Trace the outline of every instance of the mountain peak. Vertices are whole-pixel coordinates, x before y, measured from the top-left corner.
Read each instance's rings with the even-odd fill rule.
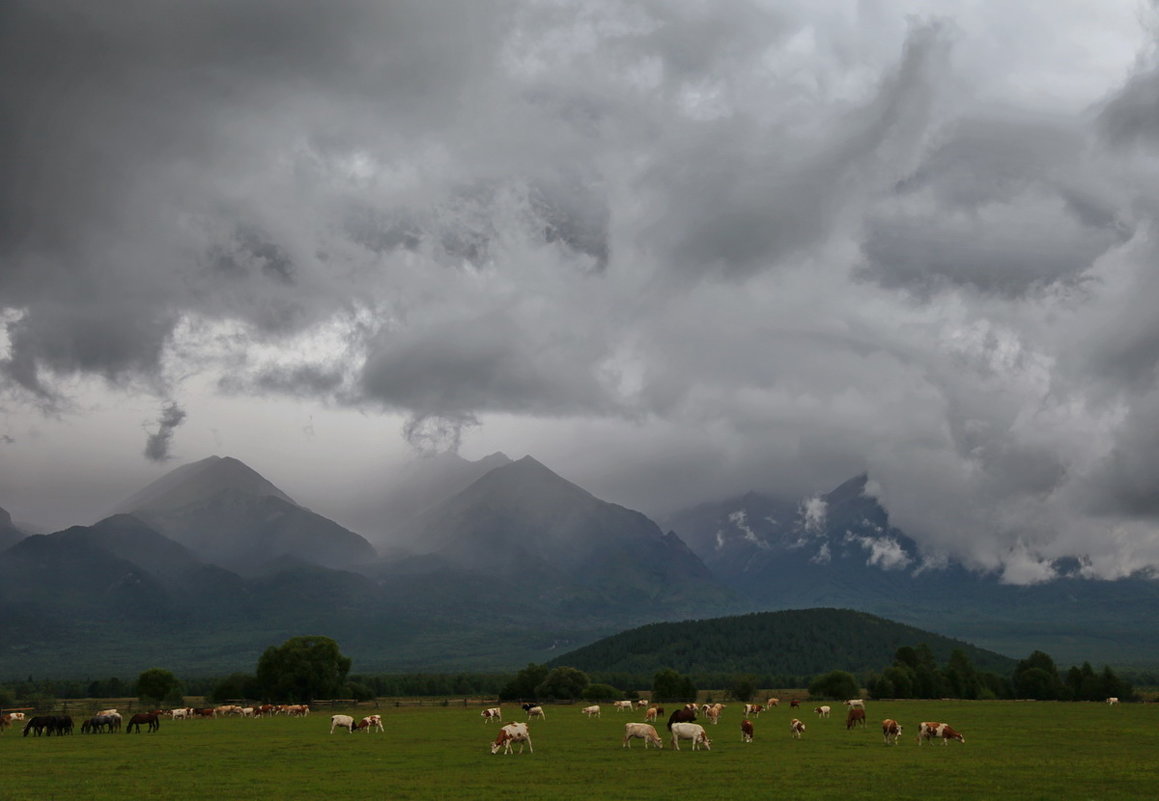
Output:
[[[265,478],[236,458],[215,455],[177,468],[164,475],[121,503],[114,510],[114,514],[144,510],[155,511],[171,511],[199,501],[203,501],[225,490],[230,490],[257,497],[273,496],[294,505],[299,505]]]

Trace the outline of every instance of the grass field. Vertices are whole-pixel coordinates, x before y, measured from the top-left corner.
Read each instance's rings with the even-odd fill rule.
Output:
[[[701,800],[794,799],[1050,799],[1159,799],[1159,704],[1126,704],[1115,707],[1089,703],[868,701],[869,728],[846,732],[840,704],[831,719],[821,720],[805,709],[776,708],[755,718],[756,741],[743,745],[739,733],[740,704],[727,705],[719,725],[705,724],[713,743],[711,752],[693,752],[685,741],[681,751],[646,749],[638,739],[628,751],[620,746],[624,722],[642,720],[642,713],[617,713],[605,704],[602,719],[586,719],[577,706],[546,706],[547,719],[530,724],[535,753],[492,756],[487,746],[499,727],[481,722],[478,707],[447,706],[360,708],[354,714],[382,713],[387,733],[329,734],[329,711],[301,718],[164,721],[158,733],[23,737],[15,727],[0,735],[0,800],[81,801],[156,799],[262,799],[268,801],[333,798],[550,800],[635,799],[678,796]],[[920,720],[947,721],[966,736],[966,743],[916,745],[915,734]],[[884,717],[898,718],[905,728],[900,745],[883,745],[879,724]],[[795,714],[807,723],[803,739],[791,739],[787,723]],[[523,720],[523,711],[510,704],[503,720]]]

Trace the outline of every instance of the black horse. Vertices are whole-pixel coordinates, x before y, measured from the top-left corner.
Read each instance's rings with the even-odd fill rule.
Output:
[[[65,715],[48,715],[46,716],[35,716],[29,719],[23,730],[23,736],[27,736],[31,730],[35,736],[39,736],[43,733],[47,736],[55,734],[59,735],[72,734],[74,726],[71,716]]]
[[[140,733],[140,728],[141,724],[147,724],[147,732],[153,732],[159,730],[159,716],[155,713],[137,713],[132,716],[125,728],[126,733],[132,732],[136,726],[136,732]]]

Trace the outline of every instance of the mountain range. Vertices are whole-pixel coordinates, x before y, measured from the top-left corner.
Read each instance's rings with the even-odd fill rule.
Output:
[[[1131,623],[1159,611],[1159,584],[1144,576],[1112,582],[1085,579],[1061,564],[1063,578],[1045,584],[1015,588],[951,563],[930,568],[916,541],[890,525],[887,511],[865,492],[867,477],[859,476],[808,502],[754,493],[690,509],[657,523],[638,511],[600,500],[529,456],[516,460],[497,453],[476,462],[444,456],[413,472],[373,542],[302,506],[239,460],[215,456],[178,468],[111,508],[114,513],[93,525],[28,536],[0,509],[0,676],[131,675],[156,665],[198,676],[252,670],[263,649],[302,633],[333,636],[362,672],[505,670],[550,659],[623,630],[652,623],[777,610],[822,607],[860,610],[1019,658],[1041,648],[1064,664],[1086,662],[1149,667],[1159,662],[1159,636]]]

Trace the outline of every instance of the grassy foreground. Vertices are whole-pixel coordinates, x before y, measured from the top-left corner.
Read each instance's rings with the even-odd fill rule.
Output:
[[[776,708],[755,718],[756,741],[743,745],[739,733],[740,704],[728,704],[718,726],[707,725],[713,750],[693,752],[685,741],[680,752],[646,750],[638,739],[630,750],[620,748],[624,722],[642,720],[642,713],[617,713],[605,704],[602,719],[586,719],[577,706],[546,706],[547,719],[530,724],[535,753],[491,756],[488,745],[499,727],[481,722],[478,707],[381,707],[387,733],[329,734],[328,712],[299,718],[163,721],[159,733],[26,738],[15,728],[0,735],[0,800],[85,801],[141,799],[325,799],[343,795],[373,798],[587,801],[679,795],[699,799],[932,799],[1139,799],[1159,796],[1159,704],[1127,704],[1116,707],[1088,703],[868,701],[869,728],[846,732],[842,706],[834,704],[833,718],[822,721],[806,709]],[[920,720],[947,721],[966,736],[966,743],[915,745]],[[900,745],[884,746],[879,724],[889,716],[905,726]],[[794,714],[806,722],[807,730],[801,741],[790,738],[787,723]],[[522,710],[510,704],[503,720],[524,720]]]

